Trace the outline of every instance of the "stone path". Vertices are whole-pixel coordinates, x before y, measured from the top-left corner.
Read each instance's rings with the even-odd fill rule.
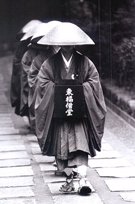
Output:
[[[88,178],[91,184],[92,192],[91,196],[80,196],[76,193],[69,195],[60,193],[59,188],[66,178],[54,175],[55,168],[52,164],[54,160],[54,157],[48,157],[42,155],[35,135],[30,134],[27,125],[23,119],[14,114],[9,102],[9,90],[11,70],[12,55],[8,57],[4,57],[0,59],[0,204],[65,204],[69,203],[76,204],[88,203],[97,204],[135,204],[135,164],[131,158],[130,160],[130,150],[127,158],[122,150],[125,148],[126,153],[128,152],[127,148],[119,141],[109,140],[109,138],[115,138],[114,133],[106,125],[102,149],[102,152],[98,153],[95,158],[89,158],[89,163]],[[78,189],[78,182],[76,179],[75,184],[76,189]],[[109,109],[108,113],[108,117],[113,114]],[[115,114],[115,120],[120,120]],[[130,130],[134,135],[135,129]],[[6,76],[8,72],[10,76]]]

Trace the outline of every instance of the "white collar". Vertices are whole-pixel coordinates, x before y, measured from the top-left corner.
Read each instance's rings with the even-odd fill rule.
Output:
[[[66,65],[66,67],[70,68],[69,67],[69,65],[70,65],[73,54],[71,56],[68,61],[67,59],[66,59],[62,53],[61,53],[64,61]]]

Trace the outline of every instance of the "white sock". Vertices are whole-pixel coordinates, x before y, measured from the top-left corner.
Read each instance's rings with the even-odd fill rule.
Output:
[[[86,177],[87,173],[87,166],[83,165],[77,167],[78,173],[79,173],[81,177]]]

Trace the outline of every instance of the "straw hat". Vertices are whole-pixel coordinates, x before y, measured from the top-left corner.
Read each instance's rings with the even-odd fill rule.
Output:
[[[87,44],[93,45],[95,44],[93,40],[81,29],[76,25],[72,23],[66,22],[64,22],[59,24],[52,29],[43,37],[37,42],[37,44],[56,45],[89,45]]]
[[[27,31],[21,39],[21,41],[27,40],[28,38],[32,37],[35,32],[35,31],[39,25],[44,24],[42,22],[37,20],[33,20],[29,25],[27,28],[27,26],[23,28],[26,32]]]
[[[31,39],[31,41],[36,38],[43,36],[45,36],[49,31],[50,33],[50,30],[61,23],[60,21],[51,21],[47,23],[43,23],[38,26],[35,31]]]
[[[42,22],[38,20],[33,20],[29,21],[22,29],[22,32],[25,33],[26,33],[34,27],[32,26],[35,26],[39,24],[40,23]]]

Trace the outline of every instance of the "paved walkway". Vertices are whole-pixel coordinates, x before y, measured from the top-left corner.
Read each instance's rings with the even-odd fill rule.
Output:
[[[94,159],[89,158],[89,163],[88,178],[91,184],[92,192],[91,196],[80,196],[76,193],[69,195],[64,195],[59,192],[59,188],[66,178],[54,175],[55,168],[52,164],[55,158],[52,157],[42,156],[36,137],[34,135],[30,134],[26,123],[23,118],[19,117],[14,114],[9,102],[9,93],[12,56],[7,57],[0,58],[0,204],[65,204],[69,203],[76,204],[88,203],[97,204],[135,204],[135,157],[134,149],[130,148],[130,140],[125,144],[123,133],[127,137],[131,137],[134,142],[135,130],[122,120],[110,110],[108,110],[105,132],[103,143],[102,152],[97,154],[97,155]],[[78,182],[76,179],[75,184],[77,190],[78,187]],[[120,140],[116,137],[120,135]]]

